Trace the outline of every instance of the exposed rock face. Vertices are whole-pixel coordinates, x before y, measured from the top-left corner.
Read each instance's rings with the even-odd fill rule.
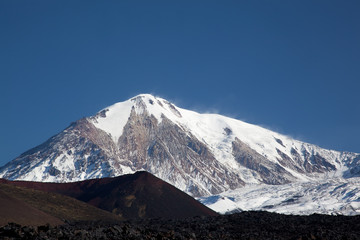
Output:
[[[310,154],[308,151],[304,150],[303,153],[305,159],[304,163],[304,167],[306,171],[311,172],[318,172],[322,173],[330,171],[336,170],[336,169],[335,165],[332,164],[327,161],[326,160],[326,159],[318,154]]]
[[[170,183],[193,196],[206,196],[241,187],[247,184],[283,184],[295,181],[321,177],[333,172],[350,178],[359,175],[360,164],[359,155],[322,149],[314,145],[301,142],[263,128],[237,120],[214,114],[201,114],[179,108],[166,100],[148,95],[140,95],[127,101],[110,106],[92,117],[82,119],[72,124],[66,129],[39,146],[23,154],[0,169],[0,178],[53,182],[67,182],[95,178],[117,176],[141,170],[145,170]]]
[[[234,188],[242,186],[245,183],[236,175],[227,171],[225,167],[219,164],[207,146],[190,133],[186,132],[163,115],[160,124],[154,116],[149,116],[147,112],[137,115],[133,109],[129,119],[123,130],[123,134],[119,139],[118,144],[120,151],[119,155],[121,159],[128,159],[132,169],[143,169],[163,178],[172,183],[177,183],[177,186],[195,196],[199,196],[206,195],[210,193],[218,193],[223,191],[227,188]],[[195,179],[200,179],[202,184],[193,183]],[[220,183],[214,176],[219,179],[223,179]],[[212,168],[207,167],[212,165]]]
[[[81,119],[71,125],[65,130],[47,141],[41,145],[24,153],[12,162],[3,167],[8,169],[4,177],[11,179],[19,178],[23,179],[41,181],[75,181],[82,176],[87,176],[87,178],[93,178],[102,175],[107,175],[111,176],[121,173],[121,168],[113,168],[118,159],[117,154],[118,150],[116,146],[109,136],[103,131],[93,126],[90,122],[85,119]]]
[[[302,158],[299,153],[292,147],[291,152],[292,158],[280,150],[276,148],[277,151],[280,157],[278,160],[282,166],[287,167],[291,169],[300,173],[323,173],[337,170],[336,169],[336,165],[330,163],[323,157],[317,153],[315,154],[310,154],[305,148],[302,152],[303,156]]]
[[[268,184],[281,184],[288,183],[296,179],[282,167],[278,163],[274,163],[270,161],[252,149],[247,145],[236,138],[233,144],[233,153],[236,159],[241,165],[254,171],[260,176],[262,182]]]

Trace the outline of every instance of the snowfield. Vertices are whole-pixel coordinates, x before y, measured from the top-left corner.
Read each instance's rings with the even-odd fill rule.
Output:
[[[358,215],[360,212],[360,178],[346,179],[329,179],[326,181],[319,181],[297,182],[289,184],[279,185],[250,185],[243,188],[224,192],[218,195],[200,198],[198,200],[213,210],[223,214],[232,212],[252,210],[261,210],[286,214],[292,214],[309,215],[314,213],[338,215],[338,214],[353,215]]]

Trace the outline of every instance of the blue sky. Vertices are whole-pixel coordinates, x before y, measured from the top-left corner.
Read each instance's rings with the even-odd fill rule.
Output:
[[[123,101],[140,93],[151,93],[175,102],[178,106],[204,112],[212,111],[264,126],[299,139],[331,149],[360,152],[360,102],[359,98],[360,82],[360,1],[271,1],[267,0],[241,1],[20,1],[0,0],[0,110],[0,166],[29,149],[38,145],[65,128],[73,121],[94,114],[99,110],[116,102]]]

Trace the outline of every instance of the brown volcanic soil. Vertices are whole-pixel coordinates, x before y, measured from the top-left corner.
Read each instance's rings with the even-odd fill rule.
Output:
[[[54,225],[63,224],[64,220],[71,221],[92,221],[96,220],[109,221],[113,222],[123,220],[117,216],[97,208],[78,200],[69,197],[54,193],[50,193],[32,189],[0,183],[0,225],[6,224],[9,222],[14,222],[25,225],[42,225],[47,223]]]
[[[12,187],[1,184],[0,183],[0,225],[4,225],[10,222],[15,222],[19,224],[26,225],[44,225],[48,223],[54,225],[63,224],[63,221],[40,210],[31,206],[24,201],[13,197],[9,190]]]
[[[89,180],[71,183],[45,183],[17,181],[4,181],[10,184],[50,192],[62,194],[85,202],[102,209],[116,214],[126,219],[141,219],[158,217],[165,218],[184,218],[198,216],[217,216],[218,214],[200,203],[185,193],[147,172],[138,172],[136,173],[113,178],[106,178]]]

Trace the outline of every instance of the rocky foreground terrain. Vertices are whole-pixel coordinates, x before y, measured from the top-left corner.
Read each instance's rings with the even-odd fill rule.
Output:
[[[128,221],[112,223],[98,222],[86,222],[68,223],[64,225],[53,227],[49,225],[34,227],[21,226],[16,224],[9,224],[0,228],[0,235],[1,239],[335,239],[360,239],[360,216],[340,216],[318,215],[302,216],[284,215],[266,212],[243,212],[230,215],[226,215],[209,217],[196,217],[179,220],[159,219],[151,219],[136,221]]]

